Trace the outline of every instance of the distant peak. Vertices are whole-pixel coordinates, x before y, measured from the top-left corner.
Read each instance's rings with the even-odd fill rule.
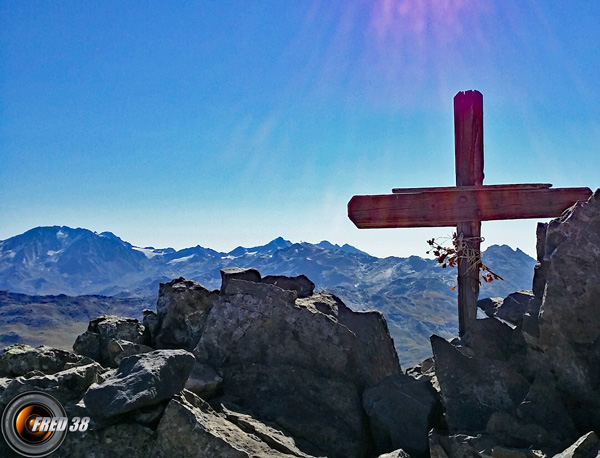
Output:
[[[357,254],[370,256],[369,254],[363,251],[358,249],[353,246],[346,243],[341,246],[337,244],[333,244],[326,240],[324,240],[315,246],[317,246],[327,250],[335,250],[344,252],[350,254]]]

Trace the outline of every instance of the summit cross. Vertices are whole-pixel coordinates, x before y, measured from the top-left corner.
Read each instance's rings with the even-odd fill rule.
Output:
[[[458,300],[459,336],[463,337],[476,317],[479,288],[479,269],[481,221],[496,220],[557,217],[565,210],[578,201],[588,199],[592,192],[589,188],[552,188],[552,184],[517,184],[483,185],[483,95],[477,91],[467,91],[456,94],[454,101],[455,158],[456,187],[398,188],[392,190],[392,194],[355,196],[348,202],[348,216],[358,228],[393,228],[455,226],[457,237],[463,243],[458,255]],[[461,252],[476,253],[476,256],[461,256]]]

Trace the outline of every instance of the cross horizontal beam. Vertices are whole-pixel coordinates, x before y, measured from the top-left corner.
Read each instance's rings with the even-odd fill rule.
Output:
[[[348,204],[348,216],[358,228],[393,228],[455,226],[459,223],[465,222],[511,219],[544,218],[559,216],[576,201],[587,200],[593,192],[588,188],[547,188],[543,185],[492,185],[449,188],[427,188],[419,193],[418,188],[410,188],[404,193],[400,188],[396,194],[380,195],[354,196]]]

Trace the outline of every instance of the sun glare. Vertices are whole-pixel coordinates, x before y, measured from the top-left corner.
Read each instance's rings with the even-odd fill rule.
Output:
[[[371,24],[379,40],[397,42],[413,38],[424,42],[424,36],[431,32],[449,38],[460,36],[463,32],[463,17],[471,16],[476,8],[476,4],[471,0],[381,0],[375,4],[372,15]]]

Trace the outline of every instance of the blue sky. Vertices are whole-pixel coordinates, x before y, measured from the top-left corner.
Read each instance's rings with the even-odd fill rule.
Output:
[[[66,225],[113,232],[134,245],[181,248],[198,244],[221,250],[266,243],[279,235],[294,241],[349,243],[377,256],[425,254],[429,237],[451,235],[452,228],[357,230],[346,217],[346,204],[353,194],[387,194],[393,187],[454,186],[452,98],[460,90],[477,89],[484,94],[485,184],[546,182],[559,186],[598,187],[600,142],[600,2],[426,0],[325,1],[37,2],[16,0],[0,2],[0,240],[40,225]],[[483,223],[486,244],[508,244],[534,254],[535,220]]]

